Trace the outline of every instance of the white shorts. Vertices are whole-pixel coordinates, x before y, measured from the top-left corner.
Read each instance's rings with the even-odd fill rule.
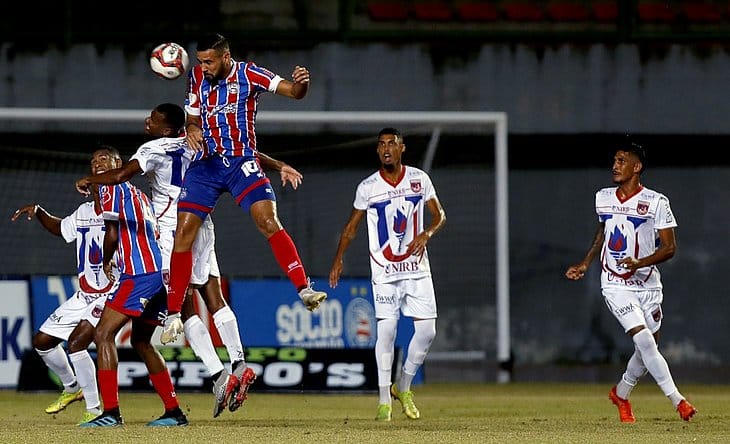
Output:
[[[206,283],[211,275],[215,277],[220,277],[220,273],[215,252],[215,235],[213,223],[209,221],[210,217],[205,219],[198,232],[192,248],[193,268],[190,283],[196,285],[202,285]],[[169,286],[169,278],[170,260],[174,244],[174,229],[163,229],[160,232],[160,237],[158,243],[162,256],[162,266],[164,283]]]
[[[98,323],[108,296],[114,292],[103,294],[99,297],[91,296],[79,290],[74,295],[61,305],[44,321],[39,330],[42,332],[54,337],[65,340],[69,338],[71,333],[82,320],[88,320],[95,328]],[[116,291],[116,286],[112,289]]]
[[[433,283],[430,276],[416,279],[408,279],[387,283],[372,283],[375,312],[376,319],[400,319],[400,311],[405,316],[421,319],[436,319],[437,311]]]
[[[623,327],[625,332],[633,328],[641,325],[646,326],[653,334],[660,329],[663,316],[661,305],[663,301],[663,295],[662,290],[647,290],[639,291],[616,288],[606,288],[602,290],[605,301],[609,309]]]

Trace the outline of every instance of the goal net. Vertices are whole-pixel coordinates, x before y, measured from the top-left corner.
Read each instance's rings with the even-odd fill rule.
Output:
[[[257,123],[259,149],[294,166],[304,174],[304,183],[297,192],[280,186],[276,173],[269,174],[278,197],[278,214],[298,247],[309,272],[324,287],[341,229],[350,213],[357,183],[379,167],[375,149],[378,131],[384,126],[394,126],[404,134],[406,148],[402,161],[428,171],[448,217],[445,227],[429,244],[439,314],[438,333],[427,362],[427,371],[440,367],[481,373],[482,379],[495,371],[497,382],[510,381],[510,346],[509,297],[507,115],[500,112],[272,112],[259,111]],[[112,110],[0,108],[0,130],[19,134],[5,156],[0,182],[4,203],[19,205],[42,198],[59,206],[53,209],[59,214],[77,205],[71,181],[88,170],[88,156],[94,144],[103,143],[118,147],[126,159],[137,148],[147,110]],[[218,258],[224,275],[241,278],[255,278],[281,275],[273,259],[262,256],[265,241],[230,199],[221,199],[215,211]],[[1,268],[11,273],[60,273],[74,263],[62,245],[54,255],[55,243],[43,246],[44,257],[25,264],[23,258],[0,259]],[[345,257],[345,277],[370,277],[366,229],[363,225]],[[0,245],[7,251],[20,251],[21,244],[39,241],[3,236]],[[31,134],[48,134],[43,146],[26,146]]]

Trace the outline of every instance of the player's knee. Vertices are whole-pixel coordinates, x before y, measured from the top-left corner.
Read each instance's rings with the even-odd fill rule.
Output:
[[[656,342],[653,336],[649,330],[645,328],[640,331],[632,336],[633,341],[640,352],[647,350],[653,349],[657,347]]]

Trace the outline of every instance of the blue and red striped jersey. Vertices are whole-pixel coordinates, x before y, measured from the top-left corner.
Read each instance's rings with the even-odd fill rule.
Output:
[[[131,275],[145,274],[160,271],[162,262],[161,253],[157,242],[158,232],[156,220],[148,198],[146,194],[127,181],[119,185],[107,186],[100,186],[100,200],[104,219],[118,221],[119,225],[118,232],[119,237],[117,251],[119,262],[120,273]]]
[[[256,150],[255,122],[259,96],[265,92],[275,92],[282,78],[276,74],[251,62],[234,62],[232,70],[226,78],[212,83],[205,79],[200,65],[193,66],[188,75],[188,92],[185,102],[185,109],[188,114],[201,117],[204,139],[207,144],[209,154],[221,154],[227,156],[255,156]]]

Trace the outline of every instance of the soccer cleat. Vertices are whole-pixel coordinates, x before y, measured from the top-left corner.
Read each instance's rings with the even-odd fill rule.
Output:
[[[299,291],[299,295],[302,301],[305,306],[309,311],[313,311],[317,309],[323,301],[327,299],[327,295],[325,292],[321,291],[314,290],[312,287],[312,283],[308,277],[307,282],[307,286]]]
[[[160,341],[163,345],[167,344],[176,340],[178,336],[182,333],[184,329],[183,324],[180,318],[180,314],[176,313],[167,317],[164,323],[163,330],[160,336]]]
[[[77,425],[80,425],[84,423],[88,422],[94,419],[102,413],[100,412],[96,413],[86,410],[83,414],[81,419]]]
[[[189,424],[186,416],[179,407],[172,410],[167,411],[160,417],[154,420],[147,423],[146,426],[153,427],[185,426]]]
[[[390,404],[379,404],[378,407],[377,414],[375,418],[376,421],[381,421],[386,422],[391,421],[392,417],[392,408]]]
[[[685,399],[680,401],[677,407],[677,410],[681,418],[686,421],[690,421],[693,416],[698,412],[696,408]]]
[[[113,427],[120,426],[124,424],[122,417],[117,413],[109,412],[105,412],[93,419],[89,421],[79,424],[79,427]]]
[[[215,403],[213,413],[213,417],[216,418],[225,409],[228,404],[232,394],[238,389],[238,385],[239,383],[237,378],[229,374],[224,370],[220,372],[220,376],[214,381],[213,392],[215,399]]]
[[[242,361],[240,361],[235,367],[232,376],[237,379],[238,385],[234,392],[231,395],[228,406],[229,411],[233,412],[242,406],[242,405],[247,398],[247,394],[251,385],[255,382],[257,374]]]
[[[621,422],[626,423],[634,423],[635,419],[630,402],[628,400],[620,398],[616,393],[616,386],[614,386],[609,393],[608,398],[618,409]]]
[[[420,419],[420,413],[415,404],[413,400],[414,393],[412,391],[408,391],[400,392],[397,387],[396,384],[392,384],[390,390],[393,397],[397,400],[399,400],[402,406],[403,412],[408,418],[413,419]]]
[[[80,388],[78,391],[70,393],[65,391],[62,392],[58,399],[49,405],[44,411],[49,414],[54,414],[59,412],[63,410],[70,404],[76,401],[83,399],[83,394]]]

